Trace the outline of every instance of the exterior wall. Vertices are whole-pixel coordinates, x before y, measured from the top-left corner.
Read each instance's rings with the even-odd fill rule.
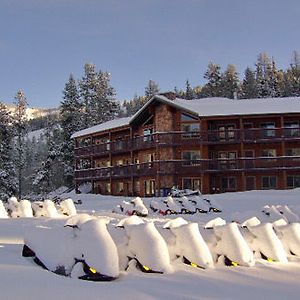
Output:
[[[154,194],[163,196],[174,185],[184,188],[183,183],[189,179],[195,183],[200,182],[202,193],[213,193],[231,191],[242,191],[254,188],[259,189],[267,188],[262,183],[272,185],[276,176],[276,189],[287,189],[287,177],[300,176],[300,158],[286,162],[287,150],[291,149],[300,148],[300,135],[293,137],[286,136],[283,127],[286,122],[300,122],[300,114],[272,115],[239,117],[235,116],[202,118],[189,123],[198,123],[200,128],[199,134],[188,136],[180,132],[182,128],[181,111],[164,104],[159,103],[148,107],[144,118],[143,116],[130,126],[91,135],[92,144],[81,147],[78,139],[75,153],[78,166],[83,158],[91,161],[91,170],[76,170],[76,187],[85,182],[92,182],[95,193],[106,193],[109,184],[113,195],[132,195],[149,196]],[[184,151],[200,151],[201,155],[200,161],[186,166],[182,160]],[[263,137],[261,127],[263,123],[274,122],[274,137]],[[264,157],[269,149],[275,149],[277,157]],[[145,129],[153,129],[153,134],[149,136],[143,136]],[[234,159],[229,156],[224,158],[225,153],[237,153]],[[108,140],[112,142],[109,144],[100,144]],[[118,166],[120,160],[124,161],[122,166]],[[111,166],[105,165],[109,161]],[[151,161],[146,159],[151,157]]]

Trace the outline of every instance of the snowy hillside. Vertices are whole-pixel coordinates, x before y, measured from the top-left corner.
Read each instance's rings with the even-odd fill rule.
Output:
[[[30,120],[33,119],[46,116],[50,114],[50,115],[59,113],[59,109],[55,108],[51,108],[47,109],[43,108],[27,108],[26,111],[27,118]],[[5,104],[9,111],[13,114],[14,114],[15,110],[15,105],[7,104]]]
[[[45,232],[60,232],[68,217],[57,216],[56,218],[37,217],[0,219],[0,253],[1,299],[40,299],[42,294],[43,299],[83,299],[87,298],[116,299],[267,299],[298,299],[300,290],[299,284],[300,276],[300,257],[296,255],[287,255],[289,262],[273,262],[255,256],[255,265],[245,267],[241,266],[229,267],[216,263],[214,268],[203,269],[183,264],[179,259],[171,260],[171,270],[164,274],[148,274],[131,268],[126,271],[121,270],[118,279],[112,282],[91,282],[60,276],[45,270],[33,263],[30,259],[21,256],[24,238],[29,239],[36,230],[41,230]],[[217,229],[218,236],[222,231],[235,232],[233,220],[242,221],[255,216],[264,224],[269,224],[274,221],[274,213],[269,211],[269,215],[262,211],[266,211],[266,206],[279,208],[287,205],[295,214],[300,215],[299,189],[280,191],[256,191],[241,193],[229,193],[209,196],[210,200],[223,209],[221,213],[182,215],[186,222],[167,223],[179,216],[162,216],[149,210],[149,216],[141,219],[142,225],[125,225],[125,229],[114,227],[127,216],[121,214],[111,213],[113,208],[129,198],[107,196],[67,194],[63,197],[71,196],[75,200],[81,200],[82,204],[76,206],[78,213],[87,213],[93,218],[109,221],[108,229],[116,242],[121,246],[126,235],[121,238],[120,233],[125,232],[132,237],[130,246],[134,252],[143,250],[143,255],[150,255],[148,259],[150,265],[152,256],[155,252],[154,248],[148,247],[143,247],[142,243],[146,243],[147,231],[151,232],[152,239],[156,239],[155,235],[163,234],[164,239],[170,243],[170,235],[177,236],[181,242],[174,248],[169,248],[170,256],[172,251],[184,251],[184,247],[192,241],[199,227],[201,233],[205,232],[204,225],[210,220],[216,217],[224,219],[228,224],[221,231]],[[208,236],[203,235],[204,239],[197,247],[195,243],[192,249],[198,249],[208,251],[203,245],[208,241]],[[42,244],[50,249],[56,245],[44,236]],[[151,202],[164,200],[163,199],[143,199],[148,209]],[[280,217],[288,219],[292,217],[286,209]],[[256,235],[261,235],[265,227],[257,226]],[[133,234],[139,234],[139,243],[134,242]],[[102,254],[94,251],[93,255],[101,260]],[[172,227],[171,231],[162,227],[166,224]],[[154,228],[149,221],[153,222],[158,231],[153,232]],[[204,252],[198,258],[200,262],[204,257]],[[73,219],[69,219],[69,224],[76,224]],[[251,220],[248,226],[253,226],[255,220]],[[265,241],[261,241],[259,245],[262,249]],[[88,247],[87,239],[83,244]],[[245,250],[239,254],[245,256]],[[230,244],[222,249],[228,248]]]

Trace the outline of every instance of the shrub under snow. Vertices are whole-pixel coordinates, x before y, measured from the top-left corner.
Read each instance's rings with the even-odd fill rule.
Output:
[[[76,208],[72,199],[70,198],[69,198],[60,202],[60,206],[63,214],[70,216],[76,215],[77,213]]]

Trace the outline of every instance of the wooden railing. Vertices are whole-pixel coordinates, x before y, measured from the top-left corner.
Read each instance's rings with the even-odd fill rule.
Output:
[[[268,158],[270,157],[250,158],[224,159],[198,160],[187,160],[165,161],[158,161],[147,163],[119,166],[82,170],[75,170],[75,179],[99,179],[120,178],[124,178],[144,176],[169,175],[174,175],[178,174],[181,176],[201,175],[205,172],[223,172],[246,171],[269,170],[300,170],[300,156],[284,157]]]
[[[205,144],[239,143],[268,142],[300,140],[300,128],[275,128],[269,129],[255,128],[242,130],[238,129],[225,131],[215,130],[196,132],[181,132],[159,133],[152,134],[152,135],[136,137],[132,139],[125,139],[102,144],[91,145],[84,147],[75,149],[75,156],[96,156],[107,155],[110,153],[115,154],[133,151],[153,148],[157,146],[161,147],[178,146],[195,146]]]

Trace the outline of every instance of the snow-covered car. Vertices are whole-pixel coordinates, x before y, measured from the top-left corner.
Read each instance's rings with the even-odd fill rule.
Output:
[[[114,208],[113,212],[118,213],[124,214],[129,216],[134,215],[136,215],[142,217],[146,217],[148,214],[148,210],[143,201],[140,197],[133,198],[130,202],[124,201],[119,205],[118,205]]]
[[[36,227],[25,235],[22,255],[25,257],[32,257],[35,263],[48,270],[58,274],[80,279],[94,281],[110,281],[116,279],[119,275],[118,251],[115,244],[107,229],[107,221],[103,219],[99,219],[83,216],[83,218],[73,219],[72,222],[67,222],[65,227],[56,227],[52,228],[42,227]]]

